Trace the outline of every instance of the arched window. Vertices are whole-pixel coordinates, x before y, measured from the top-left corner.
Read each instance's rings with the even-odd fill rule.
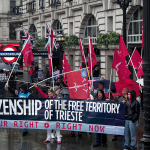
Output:
[[[34,24],[32,24],[29,29],[29,33],[33,38],[33,40],[36,40],[38,37],[37,30]]]
[[[132,16],[131,19],[128,31],[128,37],[127,41],[128,39],[128,44],[131,43],[142,43],[142,29],[143,13],[143,8],[141,7],[137,9]]]
[[[90,35],[93,45],[96,44],[97,34],[99,33],[99,29],[98,24],[95,17],[92,15],[89,19],[87,24],[86,27],[85,32],[84,45],[87,45],[88,43],[88,38]]]
[[[57,34],[63,34],[63,31],[62,26],[59,20],[55,20],[52,26],[53,30],[54,29]]]

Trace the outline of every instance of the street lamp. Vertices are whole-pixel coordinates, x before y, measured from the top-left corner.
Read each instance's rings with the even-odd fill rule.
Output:
[[[149,47],[150,39],[150,7],[150,1],[148,0],[143,0],[143,16],[144,34],[144,47],[143,66],[143,70],[144,76],[143,74],[144,82],[143,98],[144,110],[144,134],[142,139],[141,140],[143,143],[144,141],[144,150],[149,150],[150,144],[150,45]],[[145,148],[146,146],[147,148],[147,149]]]
[[[123,10],[123,39],[126,46],[126,10],[129,5],[129,2],[131,2],[131,0],[117,0],[117,4],[119,4],[121,9]]]
[[[59,47],[59,64],[60,74],[62,74],[62,61],[63,53],[63,49],[62,45],[65,40],[65,36],[61,35],[63,34],[58,34],[56,38],[57,43],[58,41]],[[62,86],[63,81],[62,83],[62,75],[60,75],[60,83]]]

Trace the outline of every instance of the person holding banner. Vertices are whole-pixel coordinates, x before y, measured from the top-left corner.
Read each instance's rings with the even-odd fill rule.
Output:
[[[113,97],[112,92],[111,90],[108,90],[108,93],[110,93],[110,99],[112,99],[112,100],[121,102],[125,103],[127,100],[128,91],[130,91],[126,88],[123,88],[122,91],[122,96]],[[116,141],[118,137],[118,135],[114,135],[112,141]]]
[[[138,101],[136,99],[136,95],[135,91],[132,90],[128,92],[128,98],[126,102],[126,114],[125,129],[125,134],[124,132],[125,137],[124,150],[130,150],[128,149],[135,150],[136,142],[136,123],[139,118],[140,109],[140,105]],[[130,139],[131,141],[131,148],[130,145]]]
[[[103,144],[103,147],[107,147],[107,135],[105,134],[100,133],[96,133],[96,143],[92,146],[95,147],[101,146],[101,140]],[[102,89],[99,89],[97,93],[97,100],[109,101],[109,99],[106,99],[104,92]],[[101,139],[102,136],[102,141]]]
[[[42,92],[42,90],[36,85],[38,84],[34,84],[34,85],[36,89],[40,94],[43,98],[55,98],[55,94],[53,90],[51,89],[48,90],[48,95]],[[53,134],[52,131],[53,130],[47,130],[47,137],[45,141],[43,142],[45,143],[49,143],[51,138],[51,134]],[[56,130],[57,142],[59,144],[61,144],[60,130]]]
[[[6,83],[5,87],[7,87],[10,92],[14,95],[18,96],[18,98],[32,98],[33,97],[29,91],[28,93],[27,86],[25,84],[21,84],[19,88],[20,90],[20,92],[18,92],[18,91],[13,89],[13,88],[10,87],[8,83]],[[28,133],[27,129],[23,129],[22,135],[24,136],[24,135],[28,134]]]

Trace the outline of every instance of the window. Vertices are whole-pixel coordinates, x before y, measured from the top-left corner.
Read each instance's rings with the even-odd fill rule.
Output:
[[[90,35],[93,45],[97,43],[96,42],[97,35],[99,32],[99,28],[95,17],[92,15],[88,21],[85,31],[84,45],[87,45],[88,43],[88,39]]]
[[[57,5],[61,5],[61,4],[60,0],[49,0],[49,6],[51,6],[52,7]]]
[[[31,12],[36,11],[36,1],[31,1],[33,2],[30,2],[25,5],[27,5],[26,9],[27,7],[27,12]]]
[[[37,30],[34,24],[32,24],[29,29],[29,33],[33,38],[33,40],[36,40],[38,37]]]
[[[141,7],[135,11],[131,18],[130,25],[129,23],[128,36],[128,43],[137,43],[141,42],[142,44],[142,29],[143,13],[143,8]]]
[[[41,9],[45,8],[45,0],[39,0],[39,9]]]
[[[52,26],[56,33],[59,34],[63,34],[63,31],[62,26],[59,20],[58,20],[54,21],[54,22]]]
[[[14,9],[16,5],[16,1],[12,1],[12,0],[10,2],[10,13],[14,13]]]

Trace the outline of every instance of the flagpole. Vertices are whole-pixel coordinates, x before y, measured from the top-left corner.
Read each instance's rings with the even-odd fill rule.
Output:
[[[8,83],[10,79],[12,73],[15,67],[18,60],[21,55],[21,54],[24,49],[24,48],[26,45],[30,37],[30,36],[29,34],[28,40],[26,40],[20,53],[15,63],[9,76],[7,82]]]
[[[85,63],[84,61],[86,68],[87,68],[86,61],[85,55],[84,53],[84,57]],[[87,69],[87,71],[89,80],[90,80],[90,79],[89,70]],[[82,42],[80,38],[79,39],[80,43],[81,43],[82,50],[83,52]],[[91,81],[90,81],[90,85],[91,85]],[[80,50],[81,52],[81,49]],[[81,53],[81,55],[82,55],[82,54]],[[82,57],[81,56],[81,58],[82,58]]]
[[[58,75],[60,75],[61,75],[74,72],[83,70],[87,70],[89,67],[85,68],[84,68],[72,71],[66,72]],[[39,84],[47,80],[55,77],[56,76],[57,76],[56,74],[55,76],[47,78],[35,84]],[[28,88],[30,89],[35,86],[31,86],[31,87]]]
[[[112,72],[112,68],[111,68],[110,81],[109,86],[109,90],[110,90],[111,84]],[[110,98],[110,92],[109,93],[109,100]]]
[[[91,54],[91,47],[89,44],[90,49],[90,55],[91,67],[91,79],[93,80],[92,67]],[[90,35],[89,37],[89,43],[90,45]],[[92,83],[92,88],[93,86],[93,81]]]

